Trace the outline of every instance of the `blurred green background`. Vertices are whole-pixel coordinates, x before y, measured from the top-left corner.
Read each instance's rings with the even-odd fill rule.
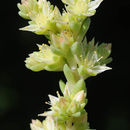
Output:
[[[0,14],[1,21],[0,54],[0,130],[29,130],[29,124],[31,121],[31,119],[39,118],[40,120],[44,119],[36,115],[46,110],[50,107],[43,102],[48,101],[48,94],[56,95],[56,90],[59,90],[58,85],[58,81],[61,79],[65,80],[65,79],[62,73],[47,72],[45,71],[36,73],[29,70],[25,68],[24,61],[28,54],[38,49],[36,44],[47,43],[47,40],[42,36],[38,36],[32,33],[19,31],[18,28],[23,27],[27,25],[27,21],[19,17],[17,13],[18,11],[16,4],[21,1],[17,0],[11,1],[1,1]],[[112,71],[108,71],[95,77],[89,78],[86,82],[88,93],[88,105],[85,107],[88,112],[88,119],[90,123],[91,128],[95,128],[98,130],[130,130],[130,104],[129,83],[130,65],[129,61],[130,43],[129,36],[130,26],[129,13],[130,1],[128,0],[124,2],[121,0],[105,0],[98,9],[96,15],[91,18],[92,22],[87,36],[90,41],[94,36],[97,40],[95,41],[112,43],[112,56],[114,60],[110,65],[113,69]],[[61,8],[63,6],[59,0],[51,1],[51,3],[56,4]]]

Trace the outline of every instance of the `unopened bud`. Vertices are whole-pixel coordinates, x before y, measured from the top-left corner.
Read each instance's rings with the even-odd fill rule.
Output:
[[[85,97],[85,95],[84,90],[83,90],[79,92],[74,96],[74,100],[76,100],[78,102],[82,103],[84,101]]]

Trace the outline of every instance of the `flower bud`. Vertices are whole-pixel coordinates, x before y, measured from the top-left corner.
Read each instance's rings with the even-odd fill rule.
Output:
[[[83,103],[85,99],[85,94],[83,90],[79,92],[74,96],[74,98],[73,99],[80,103]]]

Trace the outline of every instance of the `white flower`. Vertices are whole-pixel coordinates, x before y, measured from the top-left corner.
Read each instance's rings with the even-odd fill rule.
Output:
[[[26,65],[26,67],[32,70],[33,71],[40,71],[46,69],[44,70],[53,71],[61,71],[63,68],[63,64],[64,66],[65,62],[63,58],[59,56],[54,54],[51,50],[51,49],[48,45],[42,44],[44,45],[37,45],[39,46],[39,50],[41,51],[34,52],[31,54],[29,56],[25,61]]]
[[[93,0],[95,1],[87,0],[62,0],[63,2],[63,3],[67,4],[66,8],[68,12],[69,12],[76,15],[93,16],[95,14],[96,10],[99,6],[103,0]]]

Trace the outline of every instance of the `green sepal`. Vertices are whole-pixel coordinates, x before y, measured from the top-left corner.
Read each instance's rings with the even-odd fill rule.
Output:
[[[85,79],[90,76],[88,75],[87,75],[85,71],[83,66],[82,65],[78,68],[78,72],[80,76],[84,79]]]
[[[61,79],[59,82],[60,89],[62,93],[64,93],[65,85],[65,84]]]
[[[101,64],[107,64],[111,63],[113,59],[112,58],[111,56],[110,58],[108,58],[102,61]]]
[[[69,24],[69,25],[72,31],[75,32],[79,32],[81,26],[82,25],[77,22],[73,21]]]
[[[89,28],[91,20],[90,22],[90,18],[86,18],[88,19],[85,19],[82,25],[77,38],[77,41],[81,42],[83,39],[85,35]]]
[[[80,30],[82,22],[80,21],[82,20],[77,20],[79,19],[75,16],[70,15],[69,18],[69,26],[73,33],[75,37],[75,39]]]
[[[83,79],[79,80],[73,87],[72,94],[71,95],[73,99],[74,95],[78,93],[79,91],[84,90],[85,94],[86,92],[86,87],[85,83]]]
[[[64,71],[65,76],[68,82],[73,83],[71,84],[75,83],[75,79],[73,74],[71,70],[67,64],[65,64],[64,67],[63,71]]]
[[[40,72],[38,71],[44,70],[44,64],[42,63],[38,63],[40,64],[37,64],[33,66],[30,67],[28,64],[25,64],[26,67],[31,70],[35,72]]]
[[[61,47],[62,51],[67,52],[69,49],[69,47],[66,42],[62,42],[61,45]]]
[[[63,70],[63,66],[65,63],[64,59],[62,58],[64,57],[53,56],[53,61],[55,61],[55,63],[49,65],[49,64],[43,68],[45,68],[45,70],[50,71],[62,71]]]
[[[81,116],[81,112],[77,112],[71,115],[74,117],[78,117]]]
[[[52,65],[48,65],[44,67],[45,70],[50,71],[62,71],[62,68],[59,68],[57,64],[50,64]]]
[[[63,56],[65,55],[62,50],[57,48],[52,45],[51,44],[51,48],[52,52],[56,54],[56,55]]]
[[[83,103],[80,105],[81,109],[85,109],[84,108],[87,103],[87,100],[86,102],[87,99],[85,99],[85,103]]]
[[[81,54],[81,52],[80,43],[76,42],[71,46],[71,50],[74,55],[76,54],[78,56],[82,55]]]
[[[102,44],[98,46],[97,51],[98,57],[102,57],[102,61],[103,60],[109,57],[111,53],[111,44],[107,44],[103,43]]]
[[[76,42],[71,46],[71,50],[74,56],[75,54],[79,59],[84,58],[85,58],[87,50],[87,40],[85,36],[83,40],[81,43],[77,42]]]
[[[25,12],[27,12],[27,8],[23,5],[19,3],[18,2],[17,6],[21,12],[27,13]]]
[[[29,20],[30,19],[28,15],[20,11],[17,13],[23,18]]]

